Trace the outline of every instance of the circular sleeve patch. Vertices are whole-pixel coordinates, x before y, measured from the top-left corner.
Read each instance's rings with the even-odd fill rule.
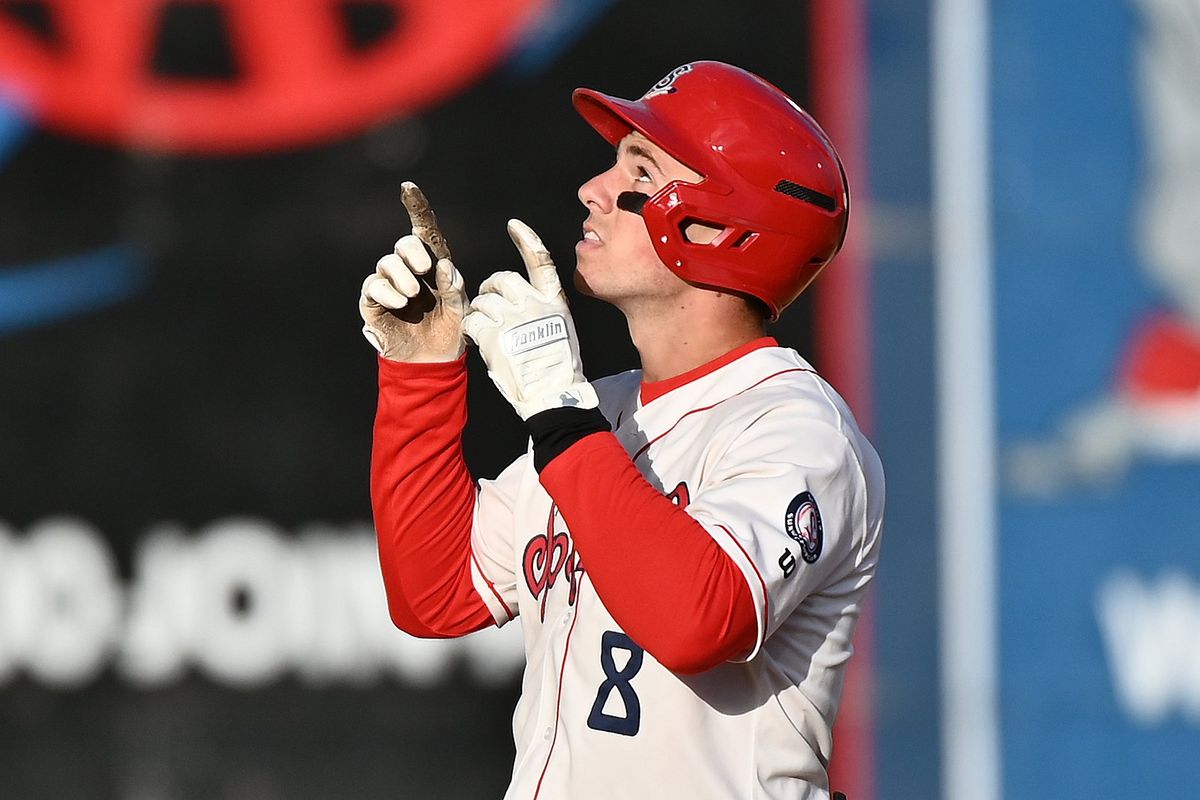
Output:
[[[785,521],[785,529],[788,536],[799,544],[803,560],[807,563],[813,563],[817,561],[822,551],[823,541],[823,530],[820,512],[814,497],[810,492],[805,491],[796,496],[788,506]]]

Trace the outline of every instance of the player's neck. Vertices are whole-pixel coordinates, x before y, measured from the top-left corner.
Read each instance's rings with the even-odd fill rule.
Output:
[[[711,303],[700,304],[690,307],[678,306],[670,310],[653,313],[625,313],[631,338],[639,353],[644,381],[653,382],[669,379],[707,363],[765,334],[763,323],[739,302],[735,304]]]

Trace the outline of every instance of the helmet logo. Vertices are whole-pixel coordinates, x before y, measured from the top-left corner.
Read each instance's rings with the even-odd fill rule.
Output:
[[[655,96],[666,94],[674,93],[676,90],[673,85],[680,76],[693,70],[692,64],[686,64],[676,68],[657,82],[645,93],[641,99],[645,100]]]

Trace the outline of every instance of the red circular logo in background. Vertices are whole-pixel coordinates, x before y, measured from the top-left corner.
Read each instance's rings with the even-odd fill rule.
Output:
[[[39,121],[48,127],[85,138],[173,151],[214,153],[264,150],[316,142],[353,133],[391,116],[417,110],[465,86],[507,53],[514,40],[547,0],[393,0],[374,4],[393,8],[398,24],[385,38],[358,52],[346,40],[336,0],[223,0],[213,3],[225,21],[227,41],[240,70],[229,80],[171,78],[155,74],[151,67],[159,23],[167,0],[48,0],[43,4],[55,23],[59,41],[52,44],[0,14],[0,74],[33,98]]]

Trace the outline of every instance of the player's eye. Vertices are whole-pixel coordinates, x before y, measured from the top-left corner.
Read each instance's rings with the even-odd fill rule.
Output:
[[[638,166],[636,173],[636,182],[651,183],[653,182],[653,178],[649,172],[643,167]]]

